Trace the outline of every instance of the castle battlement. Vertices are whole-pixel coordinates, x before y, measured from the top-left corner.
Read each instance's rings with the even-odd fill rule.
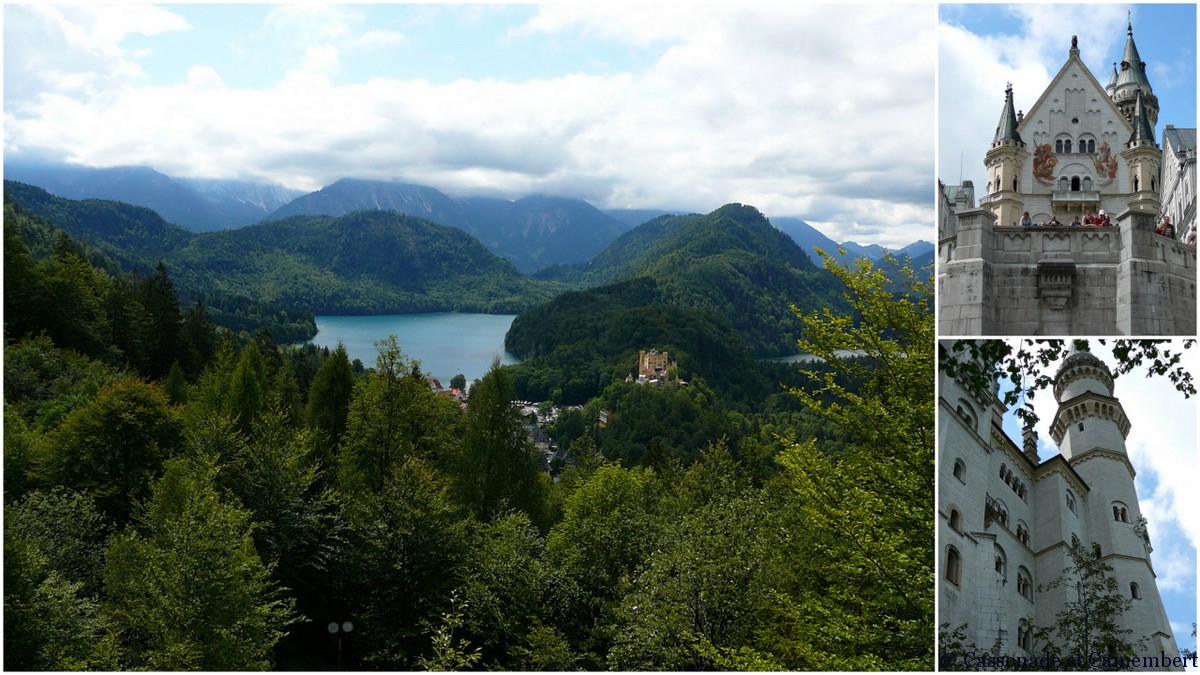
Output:
[[[958,213],[955,231],[938,242],[939,332],[944,335],[1176,335],[1196,333],[1196,247],[1154,233],[1156,214],[1132,209],[1118,215],[1112,227],[1085,226],[1027,227],[996,224],[996,216],[984,207]]]

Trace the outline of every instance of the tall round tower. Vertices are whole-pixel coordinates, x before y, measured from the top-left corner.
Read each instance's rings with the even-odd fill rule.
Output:
[[[1123,616],[1123,626],[1133,631],[1129,638],[1147,640],[1138,655],[1179,654],[1158,590],[1150,555],[1152,549],[1146,520],[1141,514],[1134,482],[1136,472],[1128,457],[1125,444],[1131,425],[1119,400],[1113,396],[1114,382],[1111,372],[1102,360],[1086,351],[1074,351],[1062,362],[1054,382],[1054,393],[1059,406],[1051,424],[1051,434],[1063,456],[1089,488],[1077,506],[1069,530],[1086,546],[1099,547],[1101,560],[1111,568],[1121,594],[1132,602]]]

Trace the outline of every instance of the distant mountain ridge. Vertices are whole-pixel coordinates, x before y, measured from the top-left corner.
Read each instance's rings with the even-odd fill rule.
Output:
[[[510,260],[525,274],[547,266],[582,262],[589,259],[627,229],[623,223],[581,200],[543,195],[530,195],[514,201],[482,197],[452,198],[432,187],[399,182],[361,180],[346,178],[296,199],[267,216],[268,221],[295,215],[342,215],[352,211],[368,209],[390,210],[426,219],[469,232],[499,255]]]
[[[152,209],[166,220],[196,232],[235,228],[255,223],[300,193],[278,186],[268,186],[243,181],[190,179],[175,179],[148,167],[138,166],[95,168],[55,164],[32,164],[6,161],[4,165],[5,178],[40,187],[57,196],[72,199],[108,199]]]
[[[343,179],[311,193],[241,180],[173,178],[145,166],[95,168],[5,160],[5,178],[41,187],[54,195],[71,199],[109,199],[152,209],[166,220],[196,232],[243,227],[265,220],[277,220],[293,215],[342,215],[364,209],[392,210],[468,231],[496,253],[513,262],[522,273],[529,274],[542,269],[587,262],[629,229],[665,215],[684,215],[678,211],[655,209],[598,209],[582,200],[535,194],[514,200],[480,197],[450,197],[433,187],[402,182]],[[799,218],[777,217],[771,223],[789,235],[819,265],[816,247],[845,261],[861,256],[878,261],[887,250],[877,245],[864,246],[849,241],[839,244]],[[918,258],[934,249],[932,244],[921,240],[892,253]],[[839,246],[849,253],[838,255]]]

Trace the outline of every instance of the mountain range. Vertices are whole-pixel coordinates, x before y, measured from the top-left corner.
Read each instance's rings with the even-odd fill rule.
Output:
[[[664,215],[683,215],[677,211],[650,209],[613,209],[602,211],[582,200],[535,194],[514,200],[479,197],[451,197],[432,187],[399,182],[342,179],[310,194],[249,181],[173,178],[148,167],[91,168],[60,164],[5,161],[5,178],[40,187],[55,195],[77,200],[92,199],[114,200],[152,209],[168,221],[195,232],[240,228],[266,220],[278,220],[294,215],[340,216],[358,210],[393,210],[467,231],[498,255],[511,261],[524,275],[550,266],[584,264],[630,228]],[[848,242],[836,243],[801,219],[775,218],[771,223],[788,234],[817,264],[816,247],[844,260],[862,255],[877,261],[887,249]],[[933,244],[920,241],[892,253],[909,257],[920,266],[932,262]],[[837,253],[838,246],[849,251],[844,257]]]

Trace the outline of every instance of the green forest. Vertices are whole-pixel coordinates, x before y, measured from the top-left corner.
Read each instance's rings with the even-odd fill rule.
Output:
[[[865,263],[830,269],[845,311],[796,310],[801,348],[827,360],[805,368],[756,362],[750,340],[714,311],[686,305],[651,276],[561,298],[548,332],[513,330],[533,357],[520,367],[495,367],[472,387],[466,408],[432,390],[428,379],[393,340],[382,341],[372,368],[355,367],[344,351],[278,342],[267,321],[236,331],[218,324],[203,300],[184,301],[168,265],[139,275],[13,204],[5,204],[4,442],[5,668],[16,670],[247,670],[251,669],[510,670],[930,670],[933,666],[933,329],[929,280],[911,275],[899,286]],[[561,415],[549,431],[571,459],[546,471],[512,401],[530,389],[587,403]],[[638,340],[671,336],[689,383],[652,387],[623,381],[634,362],[616,336],[639,325]],[[616,327],[595,353],[569,347],[594,328],[585,315],[601,316]],[[596,379],[579,386],[567,374],[588,367]]]

